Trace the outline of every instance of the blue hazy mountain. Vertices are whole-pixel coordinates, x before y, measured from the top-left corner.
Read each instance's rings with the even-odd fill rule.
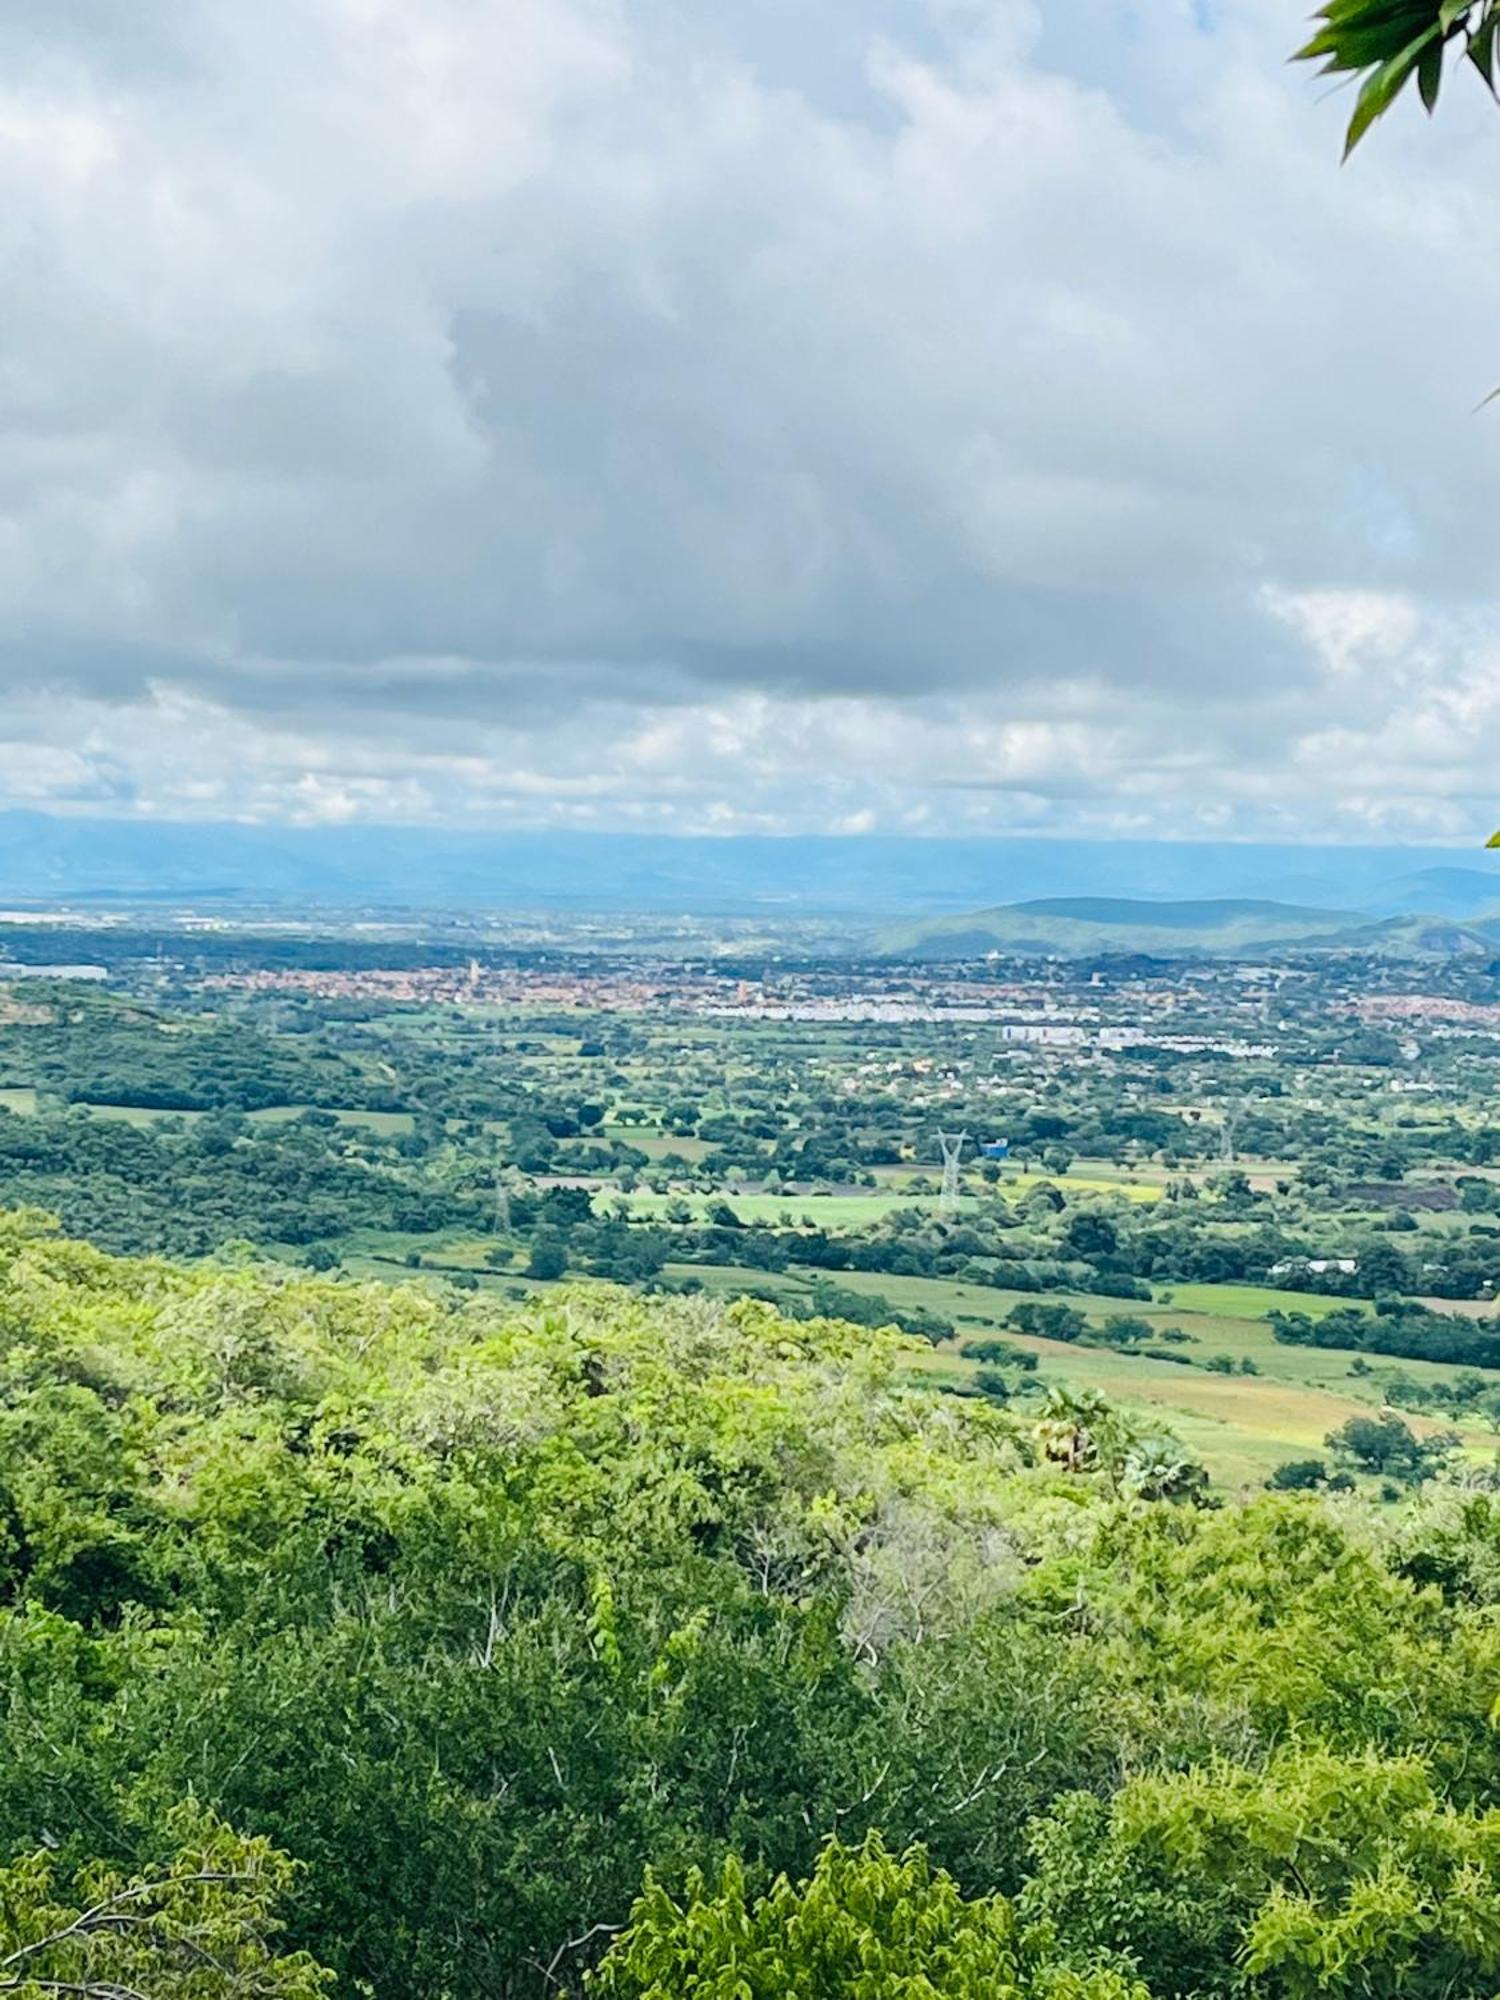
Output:
[[[1429,866],[1387,883],[1381,891],[1382,907],[1391,914],[1426,913],[1465,918],[1493,913],[1500,902],[1500,871],[1471,865],[1467,866]]]
[[[103,820],[0,812],[0,901],[16,905],[162,902],[195,906],[731,912],[934,916],[1062,896],[1180,900],[1252,898],[1382,917],[1426,912],[1465,919],[1500,905],[1500,860],[1477,850],[1060,839],[1037,836],[946,840],[884,837],[684,837],[538,832],[482,832],[380,827],[297,828]]]
[[[1353,951],[1391,957],[1448,957],[1457,954],[1493,956],[1496,936],[1447,916],[1429,914],[1376,917],[1364,912],[1307,907],[1255,897],[1166,901],[1104,897],[1061,897],[887,925],[875,934],[874,947],[880,955],[916,962],[971,960],[990,955],[1040,955],[1077,958],[1113,955],[1242,957],[1259,952]]]

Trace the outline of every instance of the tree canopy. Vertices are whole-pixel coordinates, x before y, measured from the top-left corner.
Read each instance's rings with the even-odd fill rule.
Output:
[[[1390,1513],[1319,1492],[1216,1503],[1181,1450],[1094,1395],[1051,1395],[1031,1414],[921,1387],[927,1343],[834,1319],[789,1321],[761,1302],[642,1297],[602,1283],[551,1290],[538,1301],[108,1256],[12,1214],[0,1236],[0,1992],[107,2000],[316,2000],[332,1972],[339,1992],[517,2000],[582,1995],[592,1967],[601,2000],[890,2000],[920,1994],[1042,2000],[1301,2000],[1314,1994],[1491,1995],[1499,1978],[1500,1506],[1438,1479]]]
[[[820,1854],[810,1878],[793,1884],[783,1875],[760,1897],[750,1895],[743,1868],[731,1860],[713,1891],[695,1873],[680,1905],[654,1880],[633,1908],[629,1925],[588,1987],[601,2000],[686,2000],[734,1995],[736,2000],[905,2000],[922,1993],[951,2000],[1150,2000],[1143,1985],[1112,1968],[1080,1973],[1053,1960],[1055,1932],[1037,1927],[1023,1930],[1009,1901],[998,1895],[967,1901],[950,1875],[932,1868],[920,1848],[893,1857],[875,1832],[853,1851],[832,1839]]]

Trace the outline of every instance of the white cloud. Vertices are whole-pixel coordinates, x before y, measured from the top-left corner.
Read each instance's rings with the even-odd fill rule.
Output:
[[[1302,0],[1222,0],[1208,29],[1189,0],[969,7],[916,0],[680,10],[649,0],[189,0],[148,20],[33,4],[0,27],[0,602],[0,798],[166,815],[732,826],[1112,829],[1450,838],[1487,828],[1495,707],[1494,591],[1475,546],[1500,474],[1500,418],[1468,415],[1500,367],[1464,329],[1500,325],[1499,228],[1487,195],[1499,130],[1461,78],[1431,131],[1402,114],[1340,174],[1337,106],[1284,66]]]

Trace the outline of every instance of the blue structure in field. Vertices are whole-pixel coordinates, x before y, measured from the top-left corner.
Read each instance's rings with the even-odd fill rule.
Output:
[[[995,1139],[981,1145],[980,1150],[981,1157],[997,1160],[1007,1159],[1009,1154],[1009,1143],[1007,1139]]]

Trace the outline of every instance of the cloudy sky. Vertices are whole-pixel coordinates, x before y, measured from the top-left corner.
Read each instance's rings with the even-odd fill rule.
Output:
[[[1500,372],[1500,115],[1460,76],[1432,126],[1406,105],[1345,170],[1336,164],[1347,103],[1285,65],[1305,0],[86,0],[13,0],[0,27],[0,806],[180,817],[726,830],[1065,831],[1460,841],[1490,831],[1500,807],[1500,407],[1472,414]]]

